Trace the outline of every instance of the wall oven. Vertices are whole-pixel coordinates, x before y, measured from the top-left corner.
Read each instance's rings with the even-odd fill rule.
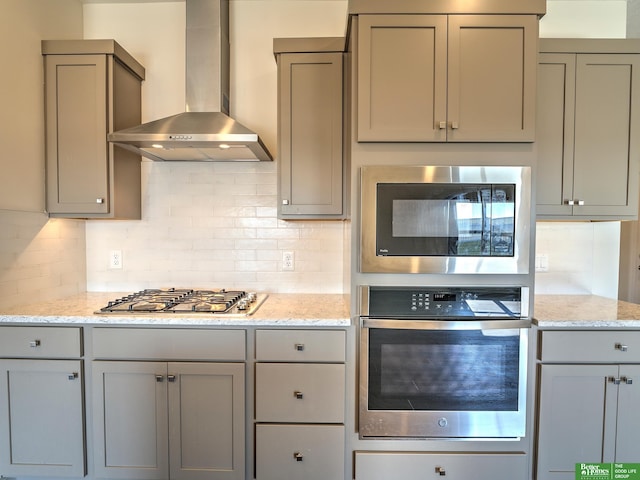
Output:
[[[359,290],[360,351],[359,414],[359,438],[438,438],[442,439],[519,438],[525,436],[528,334],[530,327],[528,287],[477,286],[473,287],[449,286],[445,287],[361,286]]]
[[[361,170],[360,271],[364,273],[400,273],[529,274],[529,249],[531,230],[531,167],[518,166],[364,166]]]

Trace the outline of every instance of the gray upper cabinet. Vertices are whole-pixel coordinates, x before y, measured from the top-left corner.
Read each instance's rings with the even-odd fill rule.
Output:
[[[640,99],[640,42],[633,40],[546,40],[542,39],[539,65],[537,124],[538,167],[537,172],[537,217],[555,219],[637,219],[640,146],[636,140],[640,134],[640,110],[637,106]]]
[[[340,38],[318,39],[274,39],[274,50],[278,64],[278,135],[279,217],[284,219],[343,218],[345,212],[344,197],[343,126],[343,55],[344,39]]]
[[[46,192],[47,210],[52,217],[140,219],[141,215],[141,187],[140,156],[108,143],[107,134],[113,131],[137,125],[141,123],[141,82],[144,78],[144,68],[113,40],[42,41],[45,69],[46,166]]]
[[[535,135],[535,115],[538,21],[536,15],[359,15],[358,21],[357,72],[357,139],[361,142],[533,142]]]

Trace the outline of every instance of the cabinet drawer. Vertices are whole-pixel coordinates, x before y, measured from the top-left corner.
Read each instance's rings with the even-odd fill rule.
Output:
[[[345,341],[346,335],[345,331],[303,330],[256,330],[256,360],[261,361],[280,361],[285,362],[289,361],[300,362],[344,362],[346,357],[345,350]]]
[[[344,469],[344,426],[306,425],[256,425],[256,480],[273,480],[292,479],[319,480],[340,479],[345,478]]]
[[[345,384],[345,366],[341,364],[256,364],[256,421],[263,422],[339,423],[344,422]]]
[[[355,480],[385,480],[392,479],[415,480],[436,479],[445,475],[448,480],[494,480],[498,479],[525,480],[528,476],[527,460],[524,454],[476,454],[472,453],[456,454],[393,453],[389,452],[356,452],[355,459]]]
[[[7,326],[0,328],[0,356],[5,357],[30,358],[73,358],[82,356],[81,328],[69,327],[19,327]]]
[[[640,361],[640,332],[618,331],[542,331],[541,339],[540,359],[544,362],[607,362],[624,363]]]
[[[244,361],[246,356],[245,330],[210,330],[134,328],[96,328],[93,333],[93,347],[94,357],[98,359],[152,359],[173,360],[188,359],[232,361]]]

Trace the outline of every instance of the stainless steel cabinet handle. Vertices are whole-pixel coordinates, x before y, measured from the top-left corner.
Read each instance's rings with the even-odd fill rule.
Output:
[[[167,378],[168,381],[171,382],[175,382],[176,378],[176,376],[174,375],[168,375]]]
[[[576,205],[575,204],[574,200],[566,200],[565,203],[570,206]]]
[[[303,461],[303,454],[299,452],[294,452],[293,456],[296,461],[299,462]]]
[[[584,200],[577,200],[577,205],[581,206],[585,205],[585,204]]]
[[[621,377],[621,381],[628,385],[634,384],[632,378],[628,377]]]
[[[283,205],[289,205],[289,200],[287,199],[283,199],[282,202]]]
[[[36,348],[40,346],[41,346],[41,341],[36,339],[29,342],[29,346],[32,348]]]
[[[458,129],[459,127],[459,123],[456,121],[451,121],[451,129]]]
[[[442,129],[446,129],[447,125],[447,122],[445,121],[440,121],[437,126],[438,128],[442,130]]]
[[[440,466],[436,467],[435,468],[435,472],[441,476],[445,476],[446,475],[446,471],[444,467],[438,467]]]
[[[623,352],[625,352],[628,350],[628,346],[624,344],[618,343],[615,344],[615,349],[619,350]]]
[[[163,375],[156,375],[155,378],[156,378],[156,382],[163,382],[164,379]]]
[[[305,347],[305,345],[303,344],[295,344],[294,348],[295,348],[296,351],[304,351]]]
[[[102,204],[104,203],[104,199],[102,198],[97,198],[96,201],[97,204]]]
[[[297,399],[303,399],[303,393],[299,391],[294,391],[294,397]]]
[[[78,372],[73,372],[69,374],[68,375],[68,380],[72,380],[77,379],[79,375]]]
[[[617,385],[619,385],[621,380],[620,378],[613,377],[609,377],[609,381],[614,384]]]

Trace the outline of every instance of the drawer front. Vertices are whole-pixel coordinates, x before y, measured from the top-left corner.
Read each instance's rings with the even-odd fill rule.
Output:
[[[124,359],[197,360],[243,361],[246,357],[246,335],[244,330],[214,330],[134,328],[133,328],[95,328],[93,332],[93,349],[94,357],[98,359]]]
[[[526,480],[528,476],[527,458],[522,454],[476,454],[472,453],[456,454],[393,453],[389,452],[356,452],[355,463],[355,480],[386,480],[391,479],[414,480],[436,479],[446,475],[448,480]]]
[[[256,357],[257,361],[306,362],[344,362],[346,357],[345,348],[346,331],[307,330],[256,330]]]
[[[541,336],[541,361],[546,362],[588,362],[592,363],[599,362],[630,363],[640,362],[640,332],[618,331],[542,331]]]
[[[262,364],[258,363],[256,367],[256,418],[257,422],[326,423],[344,423],[345,388],[345,366],[341,364],[279,364],[273,363]]]
[[[256,425],[256,480],[272,480],[293,479],[316,480],[329,480],[345,478],[344,465],[345,448],[344,427],[336,425],[329,426],[323,425]]]
[[[0,356],[15,358],[76,358],[82,356],[81,328],[71,327],[35,327],[5,326],[0,328]]]

